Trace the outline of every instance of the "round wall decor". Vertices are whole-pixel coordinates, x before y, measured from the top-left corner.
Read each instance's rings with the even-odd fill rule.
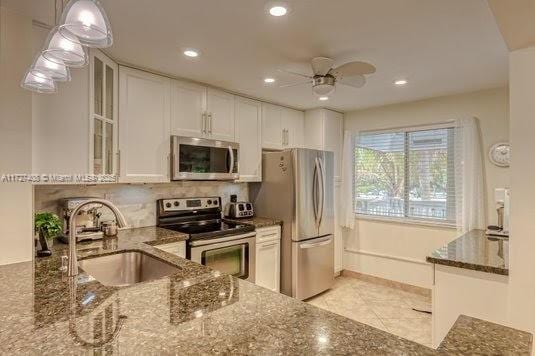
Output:
[[[509,143],[505,142],[500,142],[495,144],[490,148],[489,153],[489,158],[491,162],[497,166],[502,167],[509,167],[510,163],[510,158],[511,152]]]

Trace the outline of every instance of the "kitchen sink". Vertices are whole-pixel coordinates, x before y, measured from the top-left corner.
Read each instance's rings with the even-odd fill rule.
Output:
[[[180,268],[155,258],[145,253],[138,251],[129,251],[105,256],[86,259],[79,261],[79,267],[102,284],[108,286],[127,286],[142,282],[153,280],[168,276],[180,271]]]

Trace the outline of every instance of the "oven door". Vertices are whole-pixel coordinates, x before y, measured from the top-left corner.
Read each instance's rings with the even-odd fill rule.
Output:
[[[172,180],[233,180],[239,178],[239,166],[238,161],[239,147],[238,143],[214,140],[176,136],[172,136]]]
[[[219,271],[251,282],[255,282],[255,245],[256,233],[250,233],[232,236],[228,236],[216,239],[191,241],[188,246],[190,250],[188,254],[191,260]]]

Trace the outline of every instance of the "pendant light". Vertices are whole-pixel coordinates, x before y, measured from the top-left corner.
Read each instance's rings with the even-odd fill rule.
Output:
[[[70,81],[70,73],[68,68],[62,63],[58,63],[51,61],[47,59],[40,53],[32,65],[30,72],[36,75],[36,76],[47,77],[56,81]]]
[[[32,71],[32,67],[31,69],[27,71],[21,83],[21,86],[26,89],[39,93],[56,93],[57,89],[55,82],[51,78],[47,77],[42,73]]]
[[[85,49],[77,39],[66,38],[59,32],[57,26],[51,30],[45,43],[45,48],[42,53],[45,59],[59,64],[63,64],[72,67],[82,67],[87,64],[87,54]]]
[[[113,42],[113,38],[110,23],[104,10],[98,0],[71,0],[66,6],[60,23],[59,32],[65,37],[73,40],[77,39],[82,45],[90,47],[105,48],[111,46]]]

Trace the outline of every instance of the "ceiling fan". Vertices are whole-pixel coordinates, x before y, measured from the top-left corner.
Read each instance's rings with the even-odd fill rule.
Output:
[[[355,61],[346,63],[333,69],[334,60],[326,57],[314,57],[311,62],[313,76],[308,75],[285,70],[280,71],[307,78],[308,80],[305,82],[294,83],[280,86],[282,88],[295,86],[305,84],[312,84],[312,90],[317,95],[323,96],[331,94],[335,89],[335,85],[338,83],[357,88],[361,88],[365,85],[366,81],[365,75],[374,73],[377,69],[373,65],[365,62]]]

